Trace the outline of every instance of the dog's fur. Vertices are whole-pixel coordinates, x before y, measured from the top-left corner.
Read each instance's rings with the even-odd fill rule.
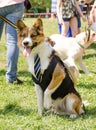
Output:
[[[77,65],[76,67],[75,61],[77,61],[77,62],[83,71],[87,74],[89,74],[90,73],[85,66],[82,61],[82,58],[84,54],[86,48],[87,48],[94,42],[96,42],[96,33],[93,31],[89,29],[90,30],[85,31],[87,32],[82,32],[79,34],[74,38],[70,37],[72,38],[66,38],[59,34],[54,34],[50,36],[51,40],[53,40],[55,43],[54,48],[59,54],[63,61],[64,60],[68,65],[69,63],[69,67],[71,65],[75,66],[78,71]]]
[[[24,55],[28,57],[27,58],[29,66],[29,70],[32,74],[33,79],[35,86],[37,96],[38,104],[38,110],[41,115],[42,115],[44,108],[49,109],[47,110],[52,110],[58,114],[63,115],[68,114],[66,115],[70,115],[71,118],[75,118],[76,117],[84,112],[82,106],[82,100],[79,94],[75,89],[73,80],[71,79],[69,74],[64,64],[59,57],[57,52],[52,48],[53,44],[54,43],[50,42],[50,39],[45,37],[43,31],[43,24],[41,19],[39,17],[31,28],[29,28],[23,23],[24,22],[20,20],[17,22],[18,32],[18,45],[24,49]],[[43,76],[42,75],[42,80],[41,82],[36,79],[34,72],[34,56],[38,53],[40,58],[41,64],[41,69]]]

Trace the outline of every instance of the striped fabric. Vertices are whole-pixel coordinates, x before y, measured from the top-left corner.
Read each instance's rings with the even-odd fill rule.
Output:
[[[38,54],[36,54],[34,58],[34,72],[37,79],[37,80],[41,82],[42,78],[41,67],[40,58]]]

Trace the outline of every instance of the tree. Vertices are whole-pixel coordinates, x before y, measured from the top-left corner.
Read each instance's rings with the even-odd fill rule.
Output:
[[[51,0],[30,0],[30,2],[32,6],[33,10],[35,8],[39,10],[41,10],[44,11],[42,10],[46,11],[46,8],[49,8],[50,11],[51,7]]]

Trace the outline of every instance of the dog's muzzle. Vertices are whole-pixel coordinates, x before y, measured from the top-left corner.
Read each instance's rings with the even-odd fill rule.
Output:
[[[25,46],[28,46],[29,42],[27,41],[23,42],[24,47]]]
[[[27,41],[25,41],[22,43],[24,48],[23,54],[26,58],[27,57],[31,54],[32,49],[37,46],[37,42],[34,42],[32,46],[29,45],[31,44]]]

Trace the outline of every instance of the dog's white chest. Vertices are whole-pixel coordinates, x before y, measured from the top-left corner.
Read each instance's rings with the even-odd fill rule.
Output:
[[[47,43],[43,44],[45,43],[42,44],[36,48],[34,52],[32,53],[31,54],[27,59],[28,61],[29,68],[29,72],[30,72],[34,75],[35,75],[34,72],[34,57],[37,53],[38,54],[40,58],[41,70],[42,75],[47,68],[50,62],[50,58],[49,58],[52,53],[53,49],[54,48],[50,47],[51,46]]]
[[[41,71],[42,75],[43,74],[45,69],[48,67],[49,63],[49,58],[46,58],[46,56],[42,56],[44,57],[40,57]],[[34,72],[34,57],[31,56],[27,58],[29,68],[29,72],[30,72],[34,75],[35,75]]]

